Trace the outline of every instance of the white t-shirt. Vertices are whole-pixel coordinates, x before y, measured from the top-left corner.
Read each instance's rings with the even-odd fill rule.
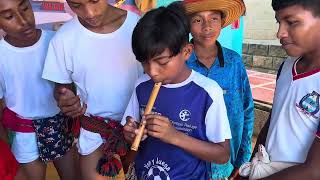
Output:
[[[0,42],[0,98],[3,98],[7,107],[22,117],[27,118],[31,118],[49,117],[53,116],[59,112],[59,109],[53,96],[53,92],[54,84],[41,78],[43,68],[48,45],[50,40],[54,34],[54,32],[42,30],[42,34],[39,40],[34,45],[22,48],[15,47],[11,45],[3,39]]]
[[[296,64],[300,59],[289,57],[285,62],[278,80],[277,81],[271,120],[266,142],[266,148],[270,155],[271,161],[275,161],[299,163],[304,163],[316,133],[319,122],[320,113],[319,110],[320,84],[320,69],[310,72],[299,74],[296,71]]]
[[[111,33],[105,34],[94,33],[83,26],[76,17],[61,27],[50,43],[48,52],[42,77],[51,81],[63,84],[75,83],[77,88],[77,92],[80,96],[83,102],[87,103],[88,107],[86,113],[92,115],[112,118],[116,120],[121,120],[124,111],[134,87],[135,81],[142,72],[141,64],[136,60],[131,47],[131,38],[133,30],[139,18],[140,17],[131,12],[127,12],[127,18],[120,28]]]
[[[3,98],[7,107],[22,117],[31,119],[35,118],[50,117],[55,115],[60,111],[53,96],[54,84],[41,78],[45,59],[49,43],[55,32],[42,30],[41,38],[34,45],[27,47],[19,48],[11,45],[3,39],[0,42],[0,98]],[[26,133],[16,132],[12,146],[12,151],[19,163],[28,163],[38,159],[39,156],[37,142],[35,133]]]

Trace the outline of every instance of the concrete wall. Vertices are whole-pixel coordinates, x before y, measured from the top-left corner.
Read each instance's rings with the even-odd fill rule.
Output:
[[[279,42],[276,37],[276,34],[278,26],[274,17],[276,15],[275,14],[271,6],[271,0],[244,0],[247,8],[246,14],[244,17],[244,29],[245,27],[244,34],[244,41],[245,43],[256,44],[275,45],[279,45]]]

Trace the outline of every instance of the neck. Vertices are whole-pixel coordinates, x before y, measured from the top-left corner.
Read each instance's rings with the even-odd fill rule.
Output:
[[[307,53],[307,54],[303,56],[303,61],[302,63],[305,67],[306,71],[310,71],[315,69],[319,69],[320,67],[320,51],[314,51],[316,52]]]
[[[195,51],[199,61],[205,65],[205,66],[210,67],[214,62],[218,54],[218,48],[217,44],[212,45],[210,46],[206,46],[196,43],[194,45],[194,51]]]
[[[103,16],[104,21],[99,26],[93,27],[88,24],[82,20],[79,21],[88,29],[96,33],[100,33],[104,34],[107,33],[111,33],[115,31],[121,26],[124,21],[122,20],[123,16],[122,15],[125,11],[122,10],[118,8],[108,5],[108,6]]]
[[[189,75],[190,77],[192,71],[186,66],[185,65],[181,71],[180,75],[176,80],[172,81],[172,84],[177,84],[182,82],[189,78]]]
[[[7,35],[7,36],[4,37],[4,38],[7,42],[13,46],[18,47],[28,47],[33,45],[40,39],[41,35],[41,31],[42,30],[38,29],[36,31],[36,36],[34,38],[30,39],[26,38],[27,39],[22,39],[16,38],[12,36]]]

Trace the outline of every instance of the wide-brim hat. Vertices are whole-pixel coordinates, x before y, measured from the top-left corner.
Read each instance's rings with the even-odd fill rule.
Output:
[[[219,11],[223,13],[223,16],[222,27],[226,27],[227,26],[235,21],[240,18],[240,16],[244,14],[246,8],[244,3],[243,0],[184,0],[184,5],[186,9],[187,14],[192,14],[197,12],[206,11],[213,11],[211,10]]]

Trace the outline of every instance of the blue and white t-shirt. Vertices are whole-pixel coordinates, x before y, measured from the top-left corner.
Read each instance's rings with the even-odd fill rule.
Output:
[[[168,84],[161,87],[153,108],[153,111],[169,118],[176,129],[188,135],[201,140],[219,143],[231,138],[231,134],[223,96],[223,91],[216,82],[194,71],[191,74],[184,82],[176,84]],[[164,180],[185,179],[192,179],[203,180],[208,178],[206,162],[201,160],[181,149],[173,145],[165,143],[156,138],[150,137],[141,142],[140,149],[135,161],[137,175],[139,179],[149,179],[157,176]],[[130,115],[139,121],[143,113],[154,85],[154,83],[148,75],[144,75],[138,81],[134,92],[126,110],[122,123],[125,124],[125,118]]]

